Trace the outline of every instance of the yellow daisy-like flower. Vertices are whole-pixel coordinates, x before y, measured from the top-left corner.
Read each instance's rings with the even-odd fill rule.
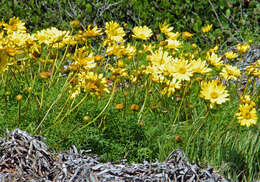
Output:
[[[122,55],[126,55],[130,58],[133,57],[136,53],[136,47],[134,46],[132,46],[128,43],[126,47],[124,48],[122,52],[124,54]]]
[[[8,31],[7,32],[8,34],[13,32],[20,31],[25,32],[26,30],[25,23],[24,23],[17,17],[18,18],[14,17],[9,20],[9,24],[4,24],[5,29],[4,27],[4,29]]]
[[[174,32],[169,32],[168,35],[169,39],[173,40],[177,40],[181,34],[179,32],[173,33]]]
[[[187,32],[182,32],[182,38],[185,39],[190,38],[194,36],[194,34]]]
[[[85,29],[84,36],[89,37],[95,37],[103,34],[102,31],[102,29],[100,29],[96,26],[92,27],[94,28],[92,30],[91,27],[93,25],[88,25],[88,29],[86,31]]]
[[[212,25],[207,25],[203,27],[202,28],[202,32],[205,33],[209,32],[212,28],[213,25],[211,24]]]
[[[133,29],[133,33],[134,33],[133,37],[144,40],[148,40],[152,35],[153,34],[151,29],[146,26],[137,26],[139,27],[134,27]]]
[[[222,62],[221,57],[217,57],[219,56],[213,52],[214,53],[211,53],[207,52],[206,59],[209,63],[210,64],[218,68],[223,65],[223,60]]]
[[[157,65],[157,66],[165,64],[167,62],[171,61],[172,59],[172,58],[166,50],[165,52],[161,46],[159,49],[160,50],[152,51],[151,50],[152,55],[148,55],[147,58],[147,60],[151,61],[152,65]]]
[[[167,42],[166,48],[171,49],[176,49],[181,47],[182,45],[182,43],[181,42],[177,40],[168,39],[166,40]]]
[[[63,45],[66,45],[61,43],[64,38],[70,35],[69,31],[63,31],[59,30],[55,27],[50,27],[52,28],[45,29],[40,31],[35,34],[35,36],[39,42],[40,43],[45,43],[48,47],[59,48],[57,47],[61,48],[65,46]]]
[[[249,95],[246,94],[246,95],[241,96],[241,103],[251,105],[253,107],[257,106],[256,105],[255,102],[252,101]]]
[[[260,65],[255,63],[258,63],[256,62],[253,64],[246,67],[246,74],[252,76],[258,77],[260,80]]]
[[[185,80],[188,81],[191,79],[189,78],[193,76],[193,72],[191,66],[188,62],[189,61],[182,59],[178,59],[180,60],[169,62],[165,66],[165,70],[171,77],[172,75],[174,79],[175,78],[181,81]]]
[[[1,50],[0,50],[0,74],[4,71],[5,71],[7,65],[9,60],[9,58],[6,52],[5,54],[5,51]]]
[[[231,65],[225,64],[220,74],[220,76],[226,80],[227,81],[231,79],[237,80],[237,78],[241,77],[241,73],[239,69],[236,67]]]
[[[112,22],[107,22],[105,25],[106,30],[105,31],[108,39],[113,40],[117,42],[123,42],[123,38],[125,35],[125,33],[122,27],[120,27],[120,26],[117,22],[111,21]]]
[[[229,100],[228,98],[229,94],[228,94],[226,89],[225,91],[226,86],[222,84],[219,80],[212,80],[211,82],[207,82],[203,81],[201,84],[201,88],[200,97],[204,98],[205,100],[209,100],[210,102],[210,108],[213,108],[215,103],[217,104],[221,104]]]
[[[164,87],[164,88],[161,92],[164,96],[167,92],[167,95],[168,97],[175,92],[176,89],[180,89],[181,85],[179,80],[178,82],[174,77],[172,80],[166,80],[166,87]]]
[[[163,24],[159,23],[159,27],[161,32],[166,35],[169,36],[169,35],[173,29],[173,27],[169,27],[171,26],[165,22]]]
[[[80,87],[84,88],[84,91],[97,96],[102,96],[106,93],[109,93],[107,82],[107,79],[103,77],[103,74],[99,74],[92,72],[81,72],[83,73],[79,73],[79,83]]]
[[[231,60],[232,59],[234,59],[238,57],[238,55],[232,51],[229,51],[224,54],[227,58]]]
[[[236,114],[239,124],[242,126],[250,127],[251,125],[255,125],[258,119],[256,109],[250,105],[248,104],[240,104],[239,107],[239,112],[237,113]]]
[[[202,61],[200,58],[197,60],[192,60],[190,64],[191,64],[191,69],[192,69],[194,73],[204,74],[212,71],[212,69],[208,68],[207,63],[206,65],[206,61]]]
[[[243,44],[238,44],[236,47],[240,54],[246,53],[250,48],[250,45],[247,43]]]
[[[213,48],[209,49],[209,51],[207,52],[212,53],[216,53],[218,50],[218,45],[217,45]]]

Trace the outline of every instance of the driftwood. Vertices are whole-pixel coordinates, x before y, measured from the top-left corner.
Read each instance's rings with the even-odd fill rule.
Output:
[[[6,137],[0,140],[0,181],[13,181],[48,182],[52,181],[59,182],[68,182],[87,181],[91,182],[106,181],[134,181],[138,182],[147,181],[176,181],[180,182],[184,181],[193,182],[203,181],[214,182],[222,182],[227,181],[220,175],[211,168],[204,169],[195,164],[190,164],[184,154],[181,150],[176,150],[171,153],[165,162],[159,163],[160,162],[150,163],[145,161],[143,164],[125,164],[124,161],[103,163],[98,161],[98,156],[89,154],[90,150],[84,150],[78,151],[74,145],[69,151],[59,153],[51,152],[47,145],[43,142],[44,138],[37,136],[33,136],[19,129],[16,129],[10,133],[7,129]]]

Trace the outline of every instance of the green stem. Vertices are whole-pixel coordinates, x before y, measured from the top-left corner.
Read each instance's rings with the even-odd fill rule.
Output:
[[[184,148],[186,148],[197,133],[204,123],[205,122],[208,115],[210,111],[211,110],[208,110],[204,118],[201,122],[199,126],[197,127],[189,138]]]
[[[183,94],[182,99],[177,112],[175,118],[173,122],[172,127],[173,128],[176,122],[180,112],[180,110],[183,104],[186,92],[187,85],[186,87],[185,85]]]
[[[103,109],[93,120],[82,127],[78,129],[80,130],[77,131],[79,131],[87,127],[96,121],[104,112],[107,108],[111,102],[114,96],[116,86],[117,82],[114,82],[113,89],[110,97],[107,103]]]
[[[142,106],[138,114],[138,124],[140,122],[144,108],[146,103],[149,89],[148,83],[149,84],[147,79],[145,86],[146,87],[146,91],[144,101]]]

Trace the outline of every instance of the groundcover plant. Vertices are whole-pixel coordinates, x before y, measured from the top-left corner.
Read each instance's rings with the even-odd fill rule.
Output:
[[[85,29],[81,29],[80,23],[76,21],[70,22],[71,30],[65,31],[52,27],[31,33],[26,30],[25,24],[17,17],[13,17],[8,22],[0,21],[0,43],[1,103],[0,122],[2,135],[6,129],[21,128],[33,134],[45,136],[52,147],[57,150],[63,150],[74,144],[79,148],[89,148],[100,155],[103,160],[115,160],[127,158],[128,162],[159,159],[164,160],[173,149],[182,149],[190,159],[208,165],[218,166],[223,174],[237,180],[249,181],[259,178],[260,147],[259,134],[259,89],[256,84],[260,76],[260,59],[249,65],[245,65],[246,55],[253,43],[252,41],[244,42],[237,45],[231,50],[223,51],[218,44],[209,44],[207,49],[201,49],[194,40],[194,36],[201,37],[206,42],[211,33],[212,25],[205,25],[198,34],[187,32],[175,32],[172,26],[163,22],[159,24],[160,33],[155,33],[146,25],[134,27],[131,31],[126,25],[112,21],[106,23],[104,29],[91,24]]]

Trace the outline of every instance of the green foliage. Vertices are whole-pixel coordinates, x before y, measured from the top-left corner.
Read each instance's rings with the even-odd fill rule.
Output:
[[[63,29],[68,29],[70,20],[78,20],[84,28],[89,24],[96,24],[103,27],[105,22],[113,20],[122,23],[127,23],[130,27],[137,25],[148,25],[154,30],[158,30],[158,22],[167,22],[174,26],[175,30],[180,32],[187,31],[200,34],[202,25],[213,24],[214,35],[220,44],[224,44],[223,40],[227,40],[226,44],[230,45],[233,40],[227,39],[230,36],[238,42],[243,41],[243,36],[247,40],[251,39],[259,41],[253,37],[259,36],[258,16],[259,18],[260,7],[256,0],[246,1],[235,0],[229,1],[218,1],[214,0],[210,1],[184,1],[178,0],[148,1],[124,0],[118,1],[114,0],[98,1],[100,0],[88,1],[81,0],[73,1],[63,1],[48,0],[44,1],[24,0],[15,1],[2,1],[0,8],[0,17],[7,20],[14,16],[20,17],[26,24],[29,30],[37,30],[53,26]],[[204,43],[197,39],[197,42],[203,47]]]

